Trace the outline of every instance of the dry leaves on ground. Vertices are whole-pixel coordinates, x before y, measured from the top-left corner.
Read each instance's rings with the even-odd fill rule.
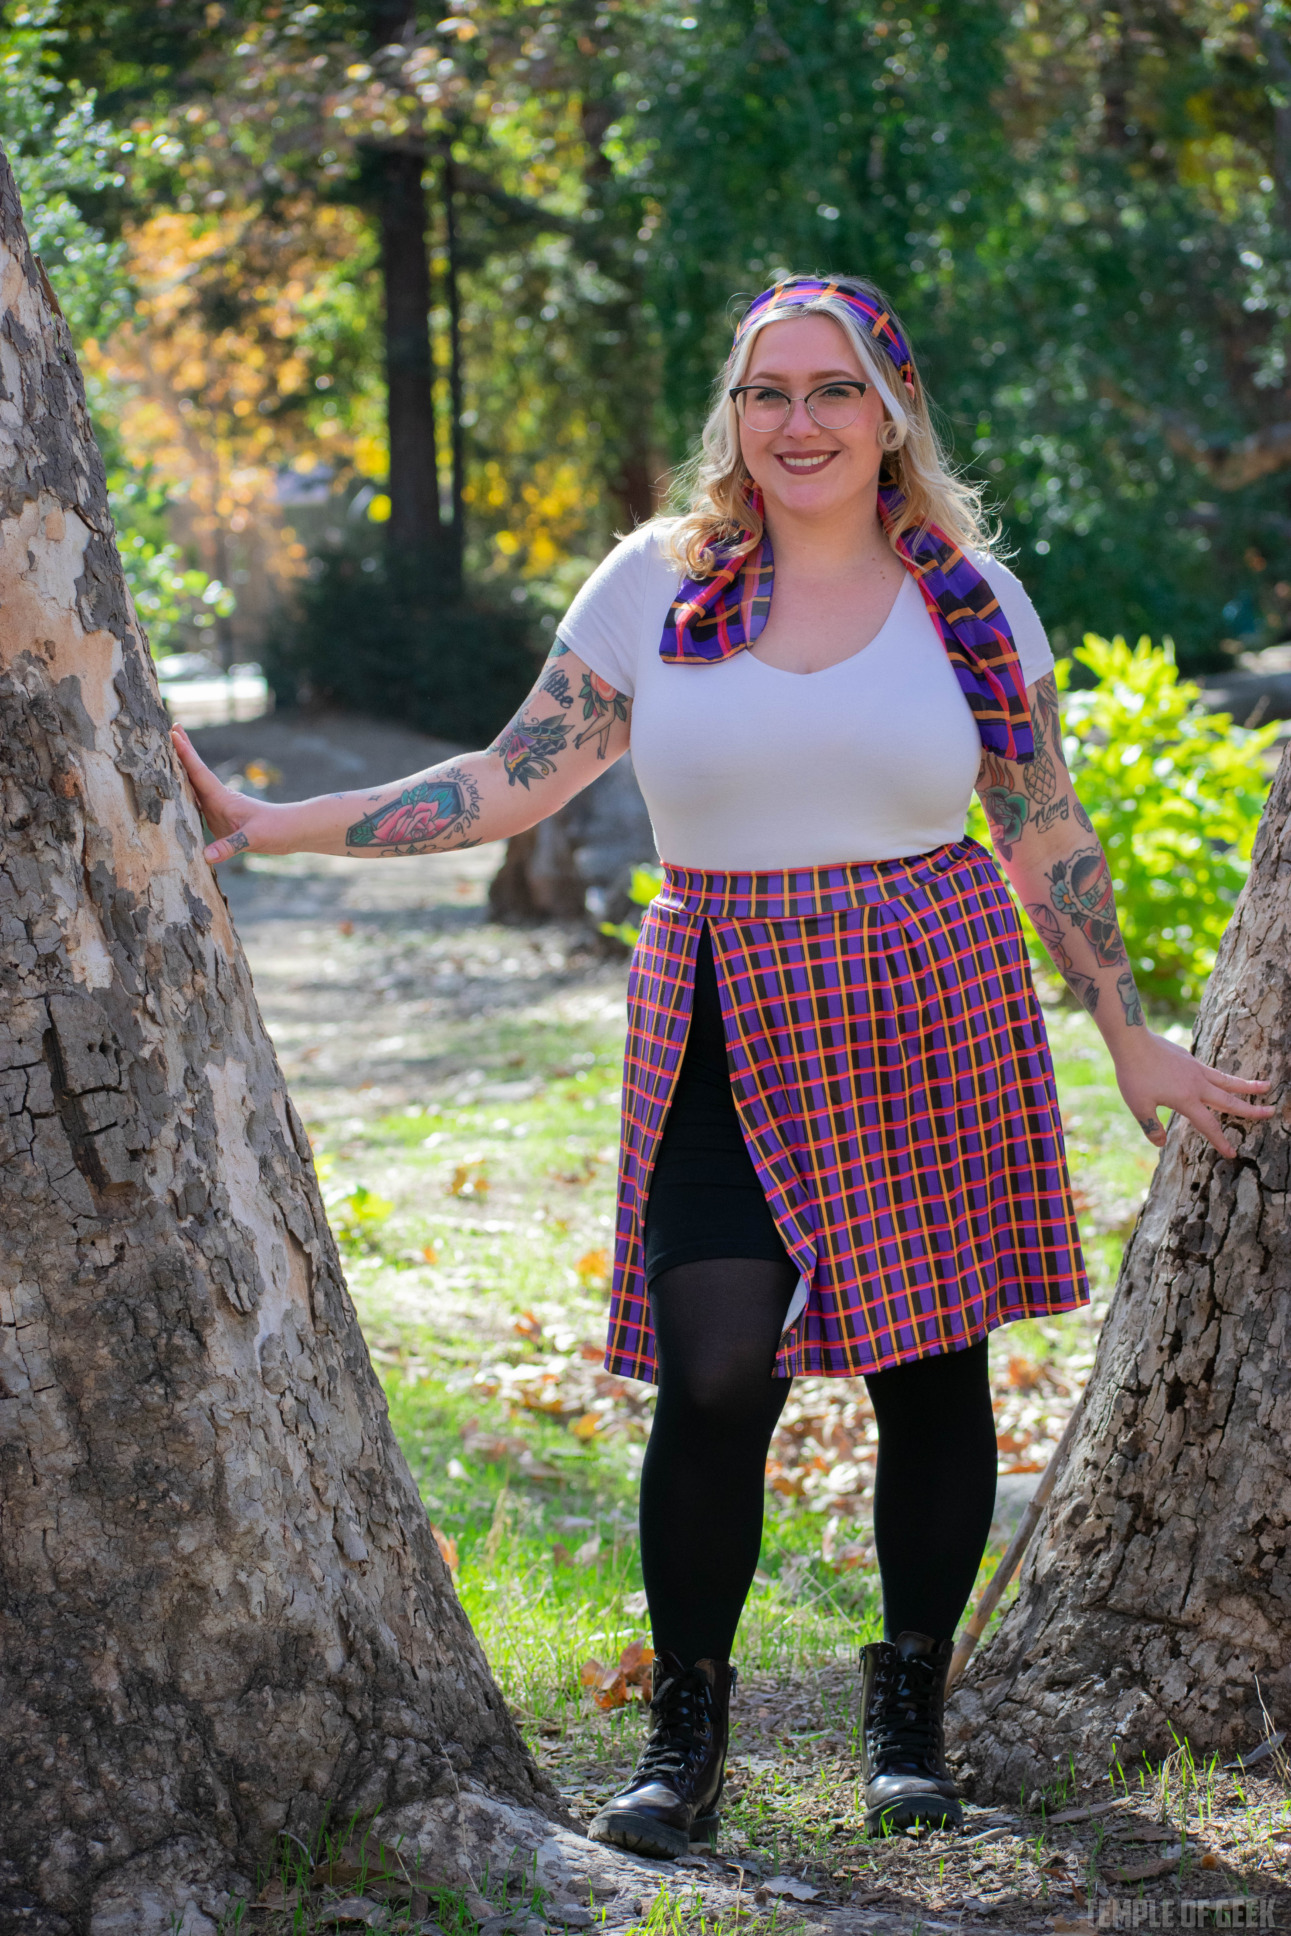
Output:
[[[580,1683],[591,1692],[596,1706],[605,1711],[611,1711],[633,1700],[648,1704],[652,1689],[654,1651],[645,1641],[637,1640],[622,1650],[617,1667],[609,1667],[594,1659],[586,1660],[580,1670]]]
[[[770,1450],[766,1473],[770,1489],[823,1517],[821,1559],[841,1571],[874,1563],[868,1532],[877,1450],[877,1426],[863,1379],[796,1379]],[[648,1436],[655,1389],[604,1371],[601,1340],[577,1340],[564,1326],[545,1324],[533,1311],[525,1311],[514,1321],[517,1357],[492,1359],[471,1376],[473,1390],[502,1401],[516,1420],[535,1413],[560,1422],[582,1441]],[[1061,1368],[1017,1352],[997,1357],[992,1376],[993,1403],[1002,1472],[1040,1472],[1046,1466],[1082,1388],[1091,1361],[1086,1354],[1069,1355]],[[473,1421],[464,1448],[487,1460],[522,1459],[523,1440],[484,1432]],[[580,1258],[577,1268],[587,1283],[609,1263],[605,1252],[594,1251]]]

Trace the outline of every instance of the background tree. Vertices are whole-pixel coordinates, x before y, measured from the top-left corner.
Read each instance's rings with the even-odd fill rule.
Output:
[[[1266,1711],[1284,1725],[1291,1707],[1291,1510],[1285,1477],[1291,1464],[1291,1381],[1286,1288],[1291,1261],[1287,1120],[1284,1116],[1235,1131],[1237,1158],[1222,1159],[1177,1117],[1126,1255],[1084,1401],[1080,1429],[1022,1574],[1018,1596],[990,1646],[973,1660],[956,1695],[951,1732],[979,1790],[1015,1799],[1069,1772],[1102,1779],[1112,1765],[1164,1759],[1187,1737],[1197,1759],[1248,1750],[1267,1733]],[[1209,1063],[1264,1075],[1281,1101],[1291,1071],[1291,913],[1287,907],[1291,846],[1291,761],[1284,756],[1257,838],[1251,871],[1208,986],[1196,1031],[1196,1052]]]
[[[909,323],[958,458],[990,483],[1025,576],[1060,647],[1072,648],[1086,630],[1174,633],[1185,668],[1214,667],[1223,636],[1260,646],[1285,633],[1289,577],[1277,562],[1285,536],[1287,261],[1278,127],[1288,35],[1286,14],[1211,3],[1103,9],[1045,0],[1019,11],[951,0],[783,0],[773,12],[712,0],[659,47],[636,124],[649,141],[648,184],[661,209],[647,285],[659,318],[667,430],[674,455],[691,432],[729,338],[723,299],[788,269],[864,270],[888,287]]]
[[[662,476],[684,455],[727,340],[727,302],[785,267],[866,268],[899,293],[959,458],[987,479],[1058,646],[1071,648],[1087,628],[1173,633],[1186,670],[1223,665],[1226,650],[1275,642],[1291,622],[1291,582],[1279,562],[1286,535],[1287,106],[1288,26],[1274,0],[1255,11],[1220,0],[1141,0],[1113,15],[1078,0],[1039,0],[1022,11],[955,0],[779,0],[775,10],[718,0],[683,16],[621,0],[454,0],[446,13],[397,1],[397,34],[359,4],[167,9],[165,26],[130,0],[58,0],[41,31],[49,83],[97,91],[95,113],[134,145],[107,197],[73,189],[87,221],[139,229],[145,201],[178,211],[197,229],[238,207],[267,231],[362,199],[364,169],[423,152],[428,224],[431,320],[436,492],[423,476],[424,523],[461,499],[470,594],[549,623],[614,534],[651,508]],[[315,291],[290,339],[302,375],[271,416],[295,462],[307,437],[326,447],[336,504],[302,536],[322,560],[339,532],[357,578],[350,609],[329,579],[316,602],[346,632],[379,602],[382,561],[374,519],[416,499],[391,479],[377,223],[370,203],[353,231],[350,275],[332,275],[324,247]],[[438,153],[447,138],[457,179],[464,411],[451,401],[446,218]],[[246,302],[248,279],[229,261],[227,300]],[[415,443],[423,467],[433,441],[427,417]],[[423,405],[428,349],[415,326]],[[371,656],[398,652],[394,633]]]
[[[434,1872],[464,1885],[483,1844],[540,1840],[551,1796],[519,1740],[460,1607],[389,1420],[340,1272],[304,1134],[257,1013],[245,961],[201,849],[201,827],[179,779],[140,628],[121,575],[103,479],[68,333],[27,246],[12,175],[0,156],[0,267],[6,310],[3,340],[0,706],[5,825],[0,891],[6,934],[0,1057],[6,1101],[0,1305],[0,1921],[54,1936],[88,1929],[157,1936],[179,1915],[195,1936],[272,1861],[281,1830],[309,1841],[328,1803],[342,1819],[382,1809]]]

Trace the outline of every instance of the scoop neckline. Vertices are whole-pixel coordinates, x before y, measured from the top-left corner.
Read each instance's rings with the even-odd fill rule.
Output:
[[[770,673],[796,680],[824,677],[854,664],[872,651],[883,640],[884,635],[893,624],[902,600],[913,581],[910,573],[906,572],[882,625],[869,641],[853,653],[831,665],[806,672],[796,672],[790,669],[769,664],[758,658],[750,648],[740,656]]]

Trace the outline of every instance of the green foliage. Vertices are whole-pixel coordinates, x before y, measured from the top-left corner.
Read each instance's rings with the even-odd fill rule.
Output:
[[[129,312],[130,294],[124,273],[124,247],[106,233],[102,218],[125,185],[124,164],[134,145],[127,131],[115,128],[98,116],[94,94],[74,84],[62,86],[51,69],[62,37],[54,4],[35,2],[9,10],[0,27],[0,137],[16,176],[32,248],[51,276],[75,340],[111,328]]]
[[[906,320],[957,457],[991,484],[1030,587],[1060,648],[1118,623],[1175,635],[1186,667],[1217,665],[1221,637],[1263,645],[1291,631],[1291,580],[1272,562],[1285,545],[1285,478],[1222,463],[1219,451],[1286,412],[1288,249],[1273,138],[1276,61],[1218,4],[1124,20],[1076,0],[1036,0],[1023,11],[974,0],[782,0],[771,17],[735,0],[712,0],[659,52],[637,123],[652,137],[645,183],[663,211],[651,256],[650,287],[663,345],[663,413],[674,456],[692,441],[729,336],[727,305],[786,271],[862,271],[883,284]]]
[[[160,659],[177,650],[207,649],[213,642],[218,619],[231,616],[237,604],[232,590],[197,567],[187,564],[179,547],[166,539],[162,495],[120,475],[109,474],[109,485],[117,528],[117,540],[125,574],[154,656]]]
[[[198,568],[186,565],[179,547],[172,543],[158,544],[139,530],[126,527],[117,533],[123,566],[140,616],[148,632],[153,655],[161,658],[173,650],[199,648],[209,643],[218,619],[232,615],[236,602],[230,589]]]
[[[364,1184],[359,1183],[342,1193],[325,1192],[324,1199],[333,1231],[342,1250],[351,1255],[360,1254],[376,1248],[376,1239],[394,1211],[393,1202],[368,1189]]]
[[[663,879],[663,869],[655,866],[644,865],[634,868],[628,894],[632,902],[643,907],[648,906],[660,891]],[[621,923],[601,922],[600,932],[619,941],[629,949],[634,947],[639,934],[640,922],[625,921]]]
[[[1143,994],[1152,1003],[1177,1004],[1197,1002],[1246,874],[1269,783],[1264,754],[1277,735],[1276,725],[1250,730],[1236,726],[1229,715],[1204,711],[1197,686],[1180,679],[1170,647],[1155,649],[1146,637],[1132,649],[1121,636],[1108,640],[1089,633],[1074,656],[1098,678],[1092,690],[1068,691],[1064,709],[1064,747],[1077,790],[1108,855],[1126,946]],[[1069,662],[1059,662],[1059,686],[1069,687]]]

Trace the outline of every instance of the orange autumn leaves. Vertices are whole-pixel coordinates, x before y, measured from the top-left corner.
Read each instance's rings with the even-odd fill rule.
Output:
[[[167,486],[184,529],[176,534],[192,544],[207,572],[229,583],[232,552],[250,589],[263,580],[268,595],[304,570],[304,550],[280,515],[277,496],[278,472],[348,459],[343,436],[331,436],[300,341],[302,316],[328,277],[343,271],[365,245],[359,219],[352,209],[304,206],[280,209],[271,223],[254,205],[205,212],[159,211],[128,234],[131,281],[138,292],[133,317],[106,341],[83,344],[82,358],[101,395],[107,391],[116,434],[127,466]]]
[[[638,1640],[622,1649],[617,1666],[608,1666],[590,1657],[580,1668],[580,1684],[590,1691],[595,1705],[606,1712],[626,1705],[633,1699],[647,1704],[651,1696],[654,1652],[644,1641]]]

